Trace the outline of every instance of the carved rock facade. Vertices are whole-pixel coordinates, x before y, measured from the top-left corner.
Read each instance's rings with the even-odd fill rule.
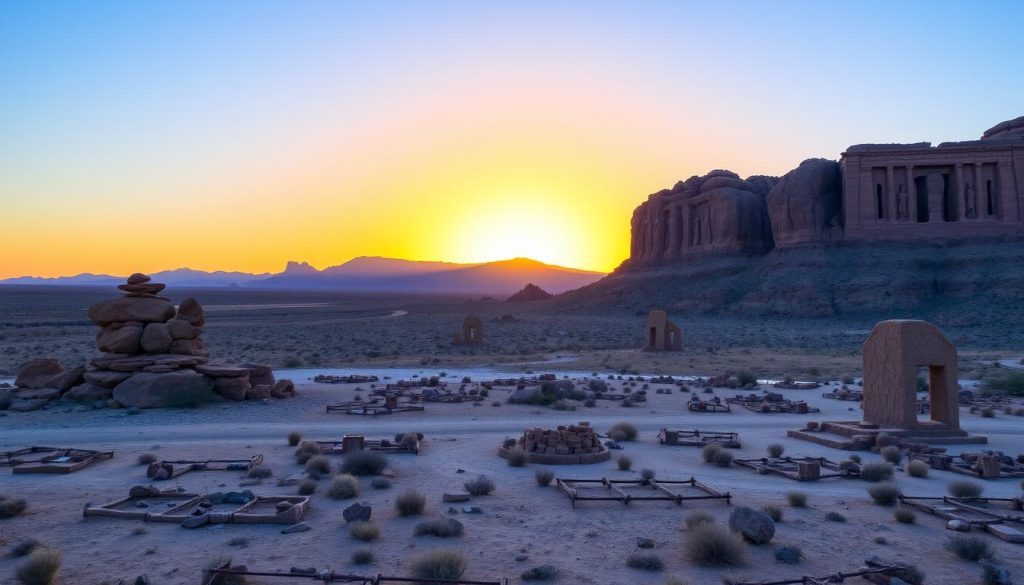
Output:
[[[677,183],[673,188],[654,193],[634,211],[631,223],[632,236],[629,266],[671,263],[715,253],[762,255],[776,248],[825,245],[843,242],[958,239],[1015,234],[1024,232],[1024,117],[1001,123],[985,132],[980,140],[938,144],[862,144],[849,147],[838,162],[810,158],[781,178],[758,176],[742,179],[731,171],[718,170]]]

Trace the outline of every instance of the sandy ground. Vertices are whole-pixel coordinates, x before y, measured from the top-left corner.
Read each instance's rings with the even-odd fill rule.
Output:
[[[942,547],[950,535],[942,520],[919,513],[916,525],[897,524],[890,510],[871,504],[864,481],[839,479],[802,483],[775,476],[759,476],[742,467],[720,468],[703,464],[698,448],[660,446],[655,435],[662,426],[737,431],[745,444],[736,457],[760,457],[769,443],[782,443],[790,455],[823,455],[839,461],[847,453],[785,438],[785,431],[809,420],[859,419],[856,404],[820,398],[822,390],[784,392],[822,409],[819,415],[756,414],[738,407],[730,414],[691,414],[683,407],[688,394],[649,394],[649,403],[631,410],[606,401],[573,412],[503,404],[505,391],[496,389],[483,404],[429,404],[426,411],[370,418],[325,413],[323,405],[355,395],[355,387],[302,383],[298,399],[262,404],[217,404],[195,409],[148,411],[133,416],[122,410],[53,409],[1,417],[0,450],[36,444],[116,450],[115,458],[67,476],[14,475],[0,469],[0,493],[26,498],[31,504],[26,515],[0,522],[0,582],[11,583],[18,560],[6,554],[12,545],[30,536],[64,551],[61,584],[95,584],[147,574],[153,584],[197,584],[205,562],[221,554],[260,570],[286,570],[293,566],[313,566],[363,574],[402,575],[411,555],[436,547],[456,547],[470,558],[467,578],[519,580],[521,571],[540,564],[556,565],[565,584],[657,584],[673,573],[693,584],[719,583],[724,575],[752,579],[821,575],[859,567],[866,554],[915,564],[927,574],[927,583],[980,583],[980,567],[956,558]],[[340,439],[344,433],[364,433],[369,438],[386,438],[413,429],[427,435],[422,455],[390,455],[394,487],[375,491],[364,477],[360,500],[370,504],[383,536],[375,543],[356,542],[346,532],[341,512],[352,501],[333,501],[324,496],[328,480],[323,480],[306,519],[311,531],[282,536],[280,526],[219,525],[189,530],[170,524],[81,517],[83,506],[123,498],[130,486],[146,483],[144,467],[135,463],[139,453],[152,452],[167,459],[235,457],[261,453],[276,476],[251,489],[260,495],[292,494],[296,488],[276,486],[276,479],[301,470],[284,438],[289,431],[301,431],[307,439]],[[734,506],[782,505],[785,515],[770,546],[746,546],[747,565],[725,570],[693,567],[681,550],[687,536],[683,521],[689,509],[707,509],[725,524],[730,508],[722,504],[580,503],[575,510],[555,487],[537,487],[533,475],[539,465],[511,469],[495,453],[503,438],[518,436],[528,426],[552,427],[587,419],[600,432],[619,421],[633,422],[640,430],[639,441],[625,443],[624,453],[634,460],[633,471],[618,471],[614,461],[588,466],[550,466],[558,476],[576,478],[631,478],[647,467],[664,479],[697,478],[735,495]],[[484,513],[455,515],[467,528],[462,538],[413,537],[414,519],[396,517],[394,497],[412,487],[428,495],[428,516],[448,513],[441,495],[484,473],[498,484],[494,494],[472,500]],[[987,420],[963,410],[963,426],[989,437],[991,447],[1017,455],[1024,418],[1001,414]],[[235,472],[189,473],[160,486],[204,492],[238,489],[245,479]],[[943,495],[946,483],[964,476],[934,470],[929,478],[917,479],[898,471],[896,480],[908,495]],[[651,538],[666,567],[660,574],[628,568],[624,562],[639,538]],[[1024,574],[1022,548],[987,536],[1003,564],[1015,575]],[[782,545],[799,545],[807,559],[797,565],[776,564],[772,549]],[[1020,496],[1020,480],[985,481],[987,496]],[[349,555],[357,548],[370,548],[378,559],[371,568],[349,565]],[[784,494],[793,489],[810,493],[810,506],[803,510],[786,507]],[[840,511],[850,519],[842,524],[824,520],[828,511]],[[245,547],[230,546],[229,541],[241,537],[249,541]],[[724,398],[735,391],[715,390]],[[865,462],[879,457],[865,452]],[[971,447],[952,447],[953,454]]]

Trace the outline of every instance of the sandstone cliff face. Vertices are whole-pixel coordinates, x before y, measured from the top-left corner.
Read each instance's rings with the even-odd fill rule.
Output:
[[[806,244],[831,243],[842,239],[843,231],[842,202],[842,182],[840,168],[837,162],[824,159],[807,159],[797,168],[787,173],[767,195],[767,210],[771,220],[771,229],[776,249]]]

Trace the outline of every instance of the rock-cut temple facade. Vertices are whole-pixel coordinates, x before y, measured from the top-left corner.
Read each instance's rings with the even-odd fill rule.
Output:
[[[963,239],[1024,233],[1024,116],[989,128],[979,140],[944,143],[934,146],[927,142],[908,144],[864,144],[848,147],[838,162],[824,159],[809,159],[782,177],[753,176],[743,179],[731,171],[718,170],[677,183],[674,187],[653,194],[633,212],[630,266],[669,263],[717,252],[762,255],[776,248],[880,241]]]

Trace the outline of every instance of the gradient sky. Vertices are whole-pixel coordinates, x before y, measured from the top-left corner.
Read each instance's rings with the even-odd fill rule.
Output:
[[[258,1],[136,2],[5,0],[0,12],[0,277],[100,272],[120,274],[183,267],[277,272],[291,258],[323,268],[362,254],[451,261],[484,261],[520,256],[581,268],[610,270],[628,255],[629,213],[647,194],[709,169],[728,168],[742,174],[782,174],[810,156],[836,158],[851,143],[973,139],[999,121],[1024,115],[1024,2],[802,2],[262,2]]]

